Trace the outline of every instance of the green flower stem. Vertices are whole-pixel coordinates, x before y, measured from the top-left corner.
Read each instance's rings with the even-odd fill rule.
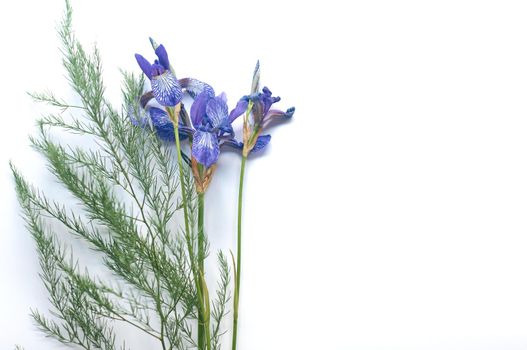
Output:
[[[242,156],[239,184],[238,203],[238,210],[237,233],[237,260],[235,268],[235,282],[233,314],[233,321],[232,350],[236,350],[237,342],[238,311],[239,305],[240,286],[241,270],[241,266],[242,240],[241,242],[242,234],[242,215],[243,193],[243,189],[245,169],[246,161],[248,156]]]
[[[204,193],[198,193],[198,252],[199,270],[202,275],[204,275],[204,258],[205,254],[204,239]],[[205,349],[205,339],[206,333],[205,324],[202,322],[200,322],[198,328],[198,349]],[[204,316],[201,311],[198,310],[198,319],[203,320]],[[203,295],[201,297],[203,300]]]
[[[187,187],[186,183],[186,179],[183,168],[183,164],[179,134],[179,113],[181,108],[181,104],[179,104],[174,108],[167,107],[167,111],[174,126],[176,150],[181,183],[182,201],[184,213],[185,232],[186,236],[187,247],[189,254],[189,258],[198,296],[198,329],[201,325],[205,325],[205,317],[204,313],[205,307],[203,297],[203,293],[204,281],[199,270],[195,265],[195,258],[193,246],[191,239],[191,235],[190,228],[188,210],[187,195],[186,191]],[[205,346],[197,348],[199,350],[205,350]]]

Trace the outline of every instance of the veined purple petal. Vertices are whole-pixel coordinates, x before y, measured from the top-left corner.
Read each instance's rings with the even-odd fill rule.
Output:
[[[199,127],[202,123],[202,122],[206,115],[206,110],[207,104],[210,98],[207,92],[204,91],[198,95],[195,99],[191,107],[190,111],[190,115],[192,123],[195,128]]]
[[[243,98],[238,101],[238,102],[235,108],[230,112],[229,117],[229,123],[231,123],[241,115],[245,112],[248,106],[248,100],[244,98]]]
[[[172,122],[169,117],[166,111],[162,109],[156,107],[152,107],[148,109],[148,110],[150,117],[154,126],[168,123],[172,124]]]
[[[153,107],[149,109],[150,118],[157,135],[163,140],[171,142],[174,142],[175,140],[174,126],[167,113],[163,110],[156,107]]]
[[[269,110],[267,114],[265,115],[262,123],[262,127],[265,128],[267,127],[274,122],[277,121],[291,118],[293,115],[295,111],[295,107],[291,107],[284,112],[284,111],[273,109]]]
[[[168,124],[163,124],[154,126],[155,131],[159,138],[165,141],[170,142],[174,142],[175,140],[175,134],[174,129],[172,123]]]
[[[212,165],[218,160],[219,154],[219,145],[217,136],[213,133],[205,131],[199,130],[195,131],[192,146],[192,154],[195,159],[201,164],[208,168]]]
[[[260,137],[259,135],[254,146],[252,150],[251,149],[251,153],[260,151],[266,147],[269,143],[271,139],[271,135],[261,135]]]
[[[212,128],[218,128],[222,126],[226,123],[228,123],[229,118],[228,107],[225,101],[220,97],[216,97],[209,100],[206,107],[206,114]]]
[[[174,128],[173,124],[165,110],[155,107],[151,107],[148,111],[154,128],[158,136],[163,140],[171,142],[175,142],[175,137]],[[185,139],[193,134],[194,130],[183,125],[179,122],[179,128],[178,128],[180,139]]]
[[[187,90],[188,93],[194,98],[202,92],[206,92],[209,97],[214,97],[215,95],[214,89],[206,83],[196,79],[190,78],[184,78],[179,80],[179,82],[182,88]]]
[[[158,76],[154,76],[151,81],[152,89],[154,96],[159,103],[164,106],[174,106],[178,104],[181,100],[182,96],[182,91],[180,86],[177,80],[174,76],[170,71],[165,71],[164,73]]]
[[[149,62],[149,61],[145,59],[142,55],[138,54],[135,54],[135,56],[136,60],[144,74],[150,79],[152,79],[152,66]]]
[[[161,43],[155,50],[155,52],[159,60],[159,62],[166,70],[170,70],[170,65],[167,52],[164,46]]]

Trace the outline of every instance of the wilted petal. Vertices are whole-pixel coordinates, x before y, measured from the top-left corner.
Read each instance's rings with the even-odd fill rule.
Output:
[[[152,75],[151,70],[152,72],[152,66],[143,56],[139,54],[135,54],[135,56],[136,60],[144,74],[150,79],[152,79]]]
[[[251,153],[260,151],[266,147],[269,143],[271,139],[271,135],[261,135],[260,137],[259,135],[254,146],[252,150],[251,149]]]
[[[277,96],[275,97],[272,96],[272,92],[266,87],[265,86],[262,90],[262,94],[260,96],[260,101],[262,105],[262,114],[265,115],[270,109],[273,104],[280,101],[280,97]]]
[[[152,91],[150,91],[144,94],[140,97],[140,101],[141,107],[146,108],[146,107],[150,100],[154,98]]]
[[[161,43],[155,50],[155,52],[159,60],[159,62],[166,70],[170,70],[170,65],[167,52],[164,46]]]
[[[220,97],[216,97],[209,100],[206,107],[206,114],[212,128],[218,128],[228,123],[229,118],[228,107],[225,101]]]
[[[238,102],[235,108],[230,112],[229,117],[229,123],[231,123],[241,115],[245,112],[248,106],[248,100],[244,98],[243,98],[238,101]]]
[[[192,146],[192,156],[201,164],[208,168],[212,165],[218,160],[219,154],[219,145],[218,140],[216,135],[210,132],[201,130],[195,130]]]
[[[196,79],[190,78],[184,78],[179,80],[180,85],[184,89],[194,98],[203,92],[206,92],[209,97],[214,97],[215,95],[214,89],[206,83]]]
[[[222,139],[220,142],[220,146],[227,146],[240,150],[244,149],[243,148],[243,143],[238,141],[237,140],[233,138],[228,138],[230,139]]]
[[[180,86],[177,80],[171,72],[167,70],[163,74],[153,77],[151,81],[152,89],[154,95],[156,99],[161,105],[166,106],[174,106],[178,104],[181,100],[182,96],[182,91]]]
[[[271,135],[262,135],[257,138],[257,139],[253,148],[250,152],[251,153],[260,151],[266,147],[269,143],[271,139]],[[230,139],[223,139],[219,142],[221,142],[220,146],[228,146],[238,150],[243,150],[244,145],[243,142],[240,142],[233,138],[228,138]]]
[[[274,122],[277,121],[288,119],[290,119],[293,115],[295,111],[295,107],[291,107],[284,112],[284,111],[277,110],[273,109],[269,110],[267,114],[266,114],[262,123],[262,127],[267,127]]]
[[[192,123],[195,128],[201,126],[202,122],[206,115],[206,110],[207,104],[210,98],[207,92],[204,91],[197,96],[194,101],[191,107],[190,111],[190,115]]]

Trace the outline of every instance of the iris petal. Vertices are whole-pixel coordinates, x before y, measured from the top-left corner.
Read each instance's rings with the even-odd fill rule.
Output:
[[[221,140],[221,142],[220,146],[227,146],[240,150],[244,149],[243,148],[243,143],[238,141],[237,140],[233,138],[228,138],[230,139],[225,139]]]
[[[241,98],[243,99],[239,100],[235,108],[230,112],[229,117],[229,122],[231,123],[241,115],[245,112],[248,106],[248,101],[249,100]]]
[[[206,114],[212,128],[218,128],[224,125],[229,123],[229,118],[228,107],[225,101],[220,97],[215,97],[214,99],[210,99],[207,104],[206,109]]]
[[[154,128],[158,136],[162,139],[166,141],[173,142],[175,141],[175,136],[173,124],[168,115],[166,111],[156,107],[151,107],[148,111]],[[185,139],[193,134],[194,130],[190,128],[186,127],[180,122],[178,132],[181,140]]]
[[[277,121],[282,120],[288,119],[292,117],[295,111],[295,107],[291,107],[284,112],[284,111],[272,109],[268,111],[263,120],[262,125],[264,128],[268,127],[273,123]]]
[[[219,145],[217,137],[215,134],[206,131],[200,130],[195,131],[192,146],[192,156],[201,164],[208,168],[215,163],[218,159],[220,150],[219,149]]]
[[[206,107],[208,102],[210,98],[207,92],[204,91],[198,95],[195,99],[191,107],[190,111],[190,115],[192,123],[195,127],[201,126],[202,122],[206,115]]]
[[[152,89],[154,96],[159,103],[164,106],[174,106],[178,104],[181,100],[182,96],[182,92],[181,87],[178,82],[174,75],[169,71],[165,71],[163,74],[153,77],[151,81]]]
[[[254,146],[252,150],[251,149],[251,153],[260,151],[266,147],[269,143],[271,139],[271,135],[261,135],[260,137],[259,135]]]
[[[161,43],[155,50],[155,52],[159,60],[159,62],[166,70],[170,70],[170,65],[167,52],[164,46]]]
[[[172,124],[172,123],[166,111],[156,107],[150,107],[149,110],[150,117],[154,126],[156,125],[169,123]]]
[[[273,104],[280,101],[280,97],[274,97],[272,96],[272,92],[266,87],[265,86],[262,90],[263,93],[260,96],[260,102],[262,106],[262,114],[265,115],[267,114]]]
[[[182,88],[187,90],[188,93],[194,98],[202,92],[206,92],[209,97],[214,97],[215,95],[214,89],[206,83],[196,79],[190,78],[184,78],[179,80],[179,82]]]
[[[169,118],[168,114],[164,110],[154,107],[149,109],[150,118],[153,126],[158,136],[163,140],[171,142],[175,142],[175,137],[174,128],[173,124]]]
[[[135,56],[136,60],[144,74],[150,79],[152,79],[152,75],[151,73],[152,69],[152,65],[150,64],[148,60],[146,60],[143,56],[139,54],[135,54]]]
[[[251,151],[251,153],[257,152],[262,150],[269,144],[271,139],[271,135],[262,135],[257,138],[257,139],[253,148]],[[221,142],[221,146],[227,146],[231,147],[235,149],[242,150],[244,146],[244,142],[240,142],[233,138],[228,138],[230,139],[222,139]]]

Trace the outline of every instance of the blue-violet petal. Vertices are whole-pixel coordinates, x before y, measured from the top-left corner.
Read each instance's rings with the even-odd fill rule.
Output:
[[[166,70],[170,70],[170,65],[167,52],[164,46],[161,43],[155,50],[155,52],[159,60],[159,62]]]
[[[228,107],[225,101],[220,97],[215,97],[214,99],[210,99],[207,104],[206,109],[206,114],[211,127],[214,128],[218,128],[228,122],[228,115],[229,117]]]
[[[164,73],[158,76],[154,76],[151,81],[152,89],[154,96],[159,103],[164,106],[174,106],[178,104],[181,100],[182,96],[182,91],[180,86],[177,80],[173,74],[169,71],[165,71]]]
[[[207,92],[204,91],[198,95],[193,102],[191,106],[190,115],[192,123],[195,128],[201,126],[202,122],[206,115],[206,107],[208,102],[210,98]]]
[[[136,60],[144,74],[150,79],[152,79],[152,75],[151,73],[152,69],[152,65],[141,55],[139,54],[135,54],[135,56]]]
[[[192,156],[201,164],[208,168],[214,164],[218,160],[219,154],[219,145],[218,140],[216,135],[210,132],[204,131],[198,129],[194,134],[192,146]]]

